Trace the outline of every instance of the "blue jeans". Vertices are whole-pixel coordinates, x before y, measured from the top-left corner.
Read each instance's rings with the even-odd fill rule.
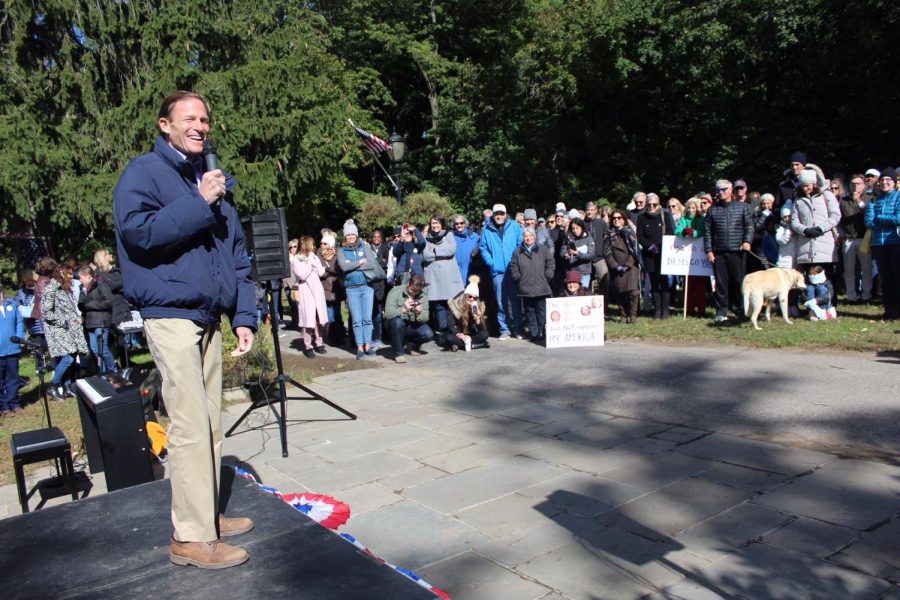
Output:
[[[58,358],[58,361],[54,370],[53,376],[51,380],[51,385],[57,387],[65,383],[70,383],[72,378],[62,379],[65,377],[66,373],[73,364],[75,360],[75,354],[69,354]]]
[[[496,274],[492,276],[497,305],[497,320],[501,334],[511,332],[511,328],[507,319],[508,315],[507,310],[511,311],[513,323],[516,333],[523,332],[522,319],[522,308],[520,299],[518,295],[517,284],[513,278],[505,274]]]
[[[430,326],[425,323],[418,324],[408,322],[399,317],[395,317],[389,321],[389,326],[391,333],[391,342],[393,351],[395,356],[400,356],[404,354],[404,344],[408,343],[416,347],[431,340],[434,335],[433,331]]]
[[[116,370],[116,366],[115,361],[109,346],[109,329],[103,327],[88,330],[88,342],[92,353],[100,362],[99,368],[100,372],[110,372]]]
[[[436,324],[437,330],[442,332],[448,330],[448,314],[449,310],[447,300],[443,300],[439,301],[430,301],[430,310],[434,318],[434,323]]]
[[[373,302],[373,314],[372,318],[373,322],[373,333],[372,335],[373,341],[381,342],[383,337],[383,302],[379,302],[375,299]]]
[[[374,298],[374,289],[367,285],[346,287],[347,303],[350,314],[354,336],[357,346],[363,346],[371,343],[373,330],[372,317]]]
[[[813,300],[820,306],[826,310],[832,307],[832,300],[827,287],[825,284],[808,284],[806,290],[806,302]]]
[[[546,320],[546,297],[523,297],[524,310],[529,326],[530,334],[532,339],[540,338],[544,336],[544,331]]]
[[[0,410],[5,411],[20,407],[20,402],[18,397],[19,383],[19,354],[0,357]]]
[[[273,298],[279,320],[279,326],[283,321],[283,308],[281,302],[281,296],[282,292],[281,281],[276,280],[272,282],[272,298]]]

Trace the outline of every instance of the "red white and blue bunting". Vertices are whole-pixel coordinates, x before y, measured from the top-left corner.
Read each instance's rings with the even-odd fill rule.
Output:
[[[257,481],[253,474],[239,467],[233,466],[236,474],[255,483],[261,491],[272,494],[313,520],[329,529],[334,530],[346,523],[351,513],[350,506],[327,495],[306,493],[294,494],[283,494],[275,488],[262,485]],[[398,572],[422,587],[430,591],[440,598],[446,600],[450,598],[447,593],[431,585],[409,570],[392,564],[375,555],[364,545],[348,533],[338,533],[340,538],[350,543],[380,563]]]

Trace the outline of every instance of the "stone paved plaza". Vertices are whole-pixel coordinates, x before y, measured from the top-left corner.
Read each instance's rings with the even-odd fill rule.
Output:
[[[226,460],[252,470],[264,484],[286,492],[308,491],[333,495],[351,505],[353,516],[341,530],[350,533],[384,559],[412,570],[456,599],[795,598],[900,599],[900,424],[895,393],[899,363],[894,357],[730,348],[681,348],[616,342],[602,348],[548,350],[514,339],[468,353],[445,353],[429,344],[427,354],[399,366],[380,356],[371,368],[317,378],[310,387],[359,416],[353,422],[321,402],[289,401],[289,457],[282,457],[278,431],[262,407],[225,444]],[[3,514],[18,514],[14,488],[0,488]],[[225,426],[234,422],[244,406],[230,408]],[[94,494],[102,490],[102,477],[95,477]],[[851,373],[862,383],[845,384]]]

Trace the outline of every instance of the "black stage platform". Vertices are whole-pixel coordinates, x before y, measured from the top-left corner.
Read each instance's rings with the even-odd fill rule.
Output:
[[[223,486],[227,515],[251,516],[257,525],[251,532],[229,539],[250,551],[251,559],[242,566],[221,570],[205,570],[171,565],[168,558],[168,542],[171,534],[169,482],[165,479],[22,515],[0,521],[0,574],[0,598],[6,600],[31,598],[44,600],[62,598],[207,598],[222,600],[251,598],[344,599],[432,599],[437,596],[388,567],[381,564],[271,494],[261,491],[254,483],[234,475],[232,469],[223,469]]]

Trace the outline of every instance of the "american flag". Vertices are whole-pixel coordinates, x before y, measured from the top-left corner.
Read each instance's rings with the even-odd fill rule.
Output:
[[[373,153],[378,154],[391,150],[391,146],[384,140],[354,125],[352,125],[354,129],[361,138],[363,142]]]

